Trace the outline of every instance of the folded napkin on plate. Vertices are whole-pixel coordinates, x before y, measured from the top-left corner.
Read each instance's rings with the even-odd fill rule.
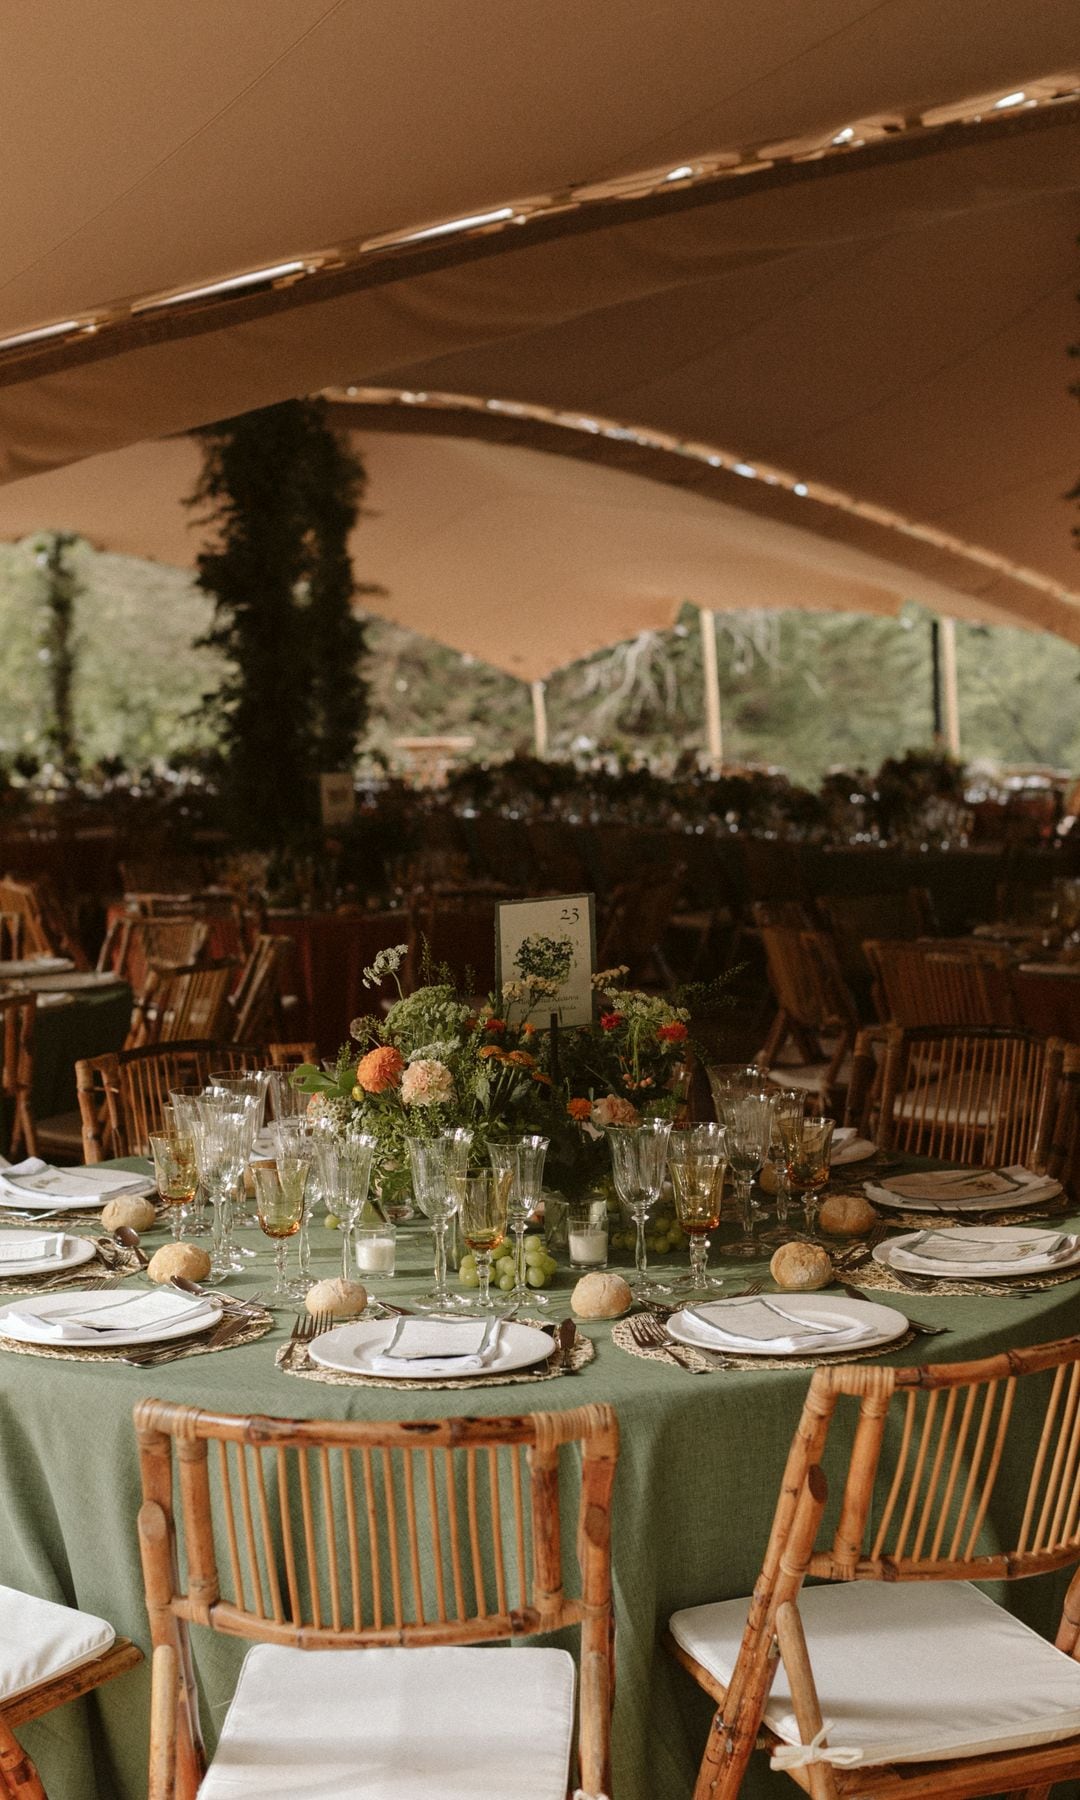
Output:
[[[54,1168],[35,1156],[15,1165],[7,1165],[0,1169],[0,1190],[23,1199],[28,1195],[67,1200],[84,1199],[89,1208],[115,1194],[136,1190],[145,1191],[151,1185],[145,1176],[129,1171],[92,1167]]]
[[[403,1374],[403,1364],[407,1364],[409,1377],[445,1374],[452,1375],[483,1370],[497,1353],[502,1321],[441,1320],[404,1319],[384,1352],[372,1359],[371,1367],[379,1373]]]
[[[805,1319],[770,1299],[748,1299],[744,1301],[719,1301],[685,1309],[686,1313],[730,1347],[768,1345],[777,1352],[825,1347],[840,1348],[871,1335],[870,1328],[858,1320],[832,1322],[825,1319]]]
[[[62,1258],[68,1241],[63,1234],[54,1233],[47,1236],[29,1236],[23,1233],[18,1240],[12,1238],[0,1240],[0,1266],[39,1260],[49,1257]]]
[[[1035,1259],[1046,1261],[1059,1254],[1066,1258],[1073,1253],[1076,1239],[1061,1233],[1031,1230],[1021,1226],[958,1226],[925,1232],[898,1246],[907,1257],[940,1265],[952,1264],[1025,1262]]]
[[[1020,1204],[1058,1192],[1061,1185],[1052,1178],[1032,1172],[1019,1164],[1003,1168],[960,1169],[918,1172],[890,1178],[874,1186],[874,1193],[893,1199],[936,1203],[949,1208],[967,1204],[978,1206],[980,1202],[1015,1199]],[[867,1184],[866,1191],[871,1195],[871,1184]]]
[[[26,1300],[0,1313],[0,1332],[10,1332],[11,1323],[18,1324],[19,1334],[44,1342],[62,1342],[91,1334],[104,1340],[114,1333],[132,1334],[153,1332],[180,1320],[209,1323],[220,1310],[210,1301],[196,1303],[181,1294],[158,1292],[107,1301],[96,1307],[83,1301],[58,1310],[36,1311],[34,1301]]]
[[[834,1132],[831,1160],[833,1166],[866,1159],[876,1150],[876,1145],[870,1140],[858,1136],[854,1128],[847,1128],[842,1132]]]

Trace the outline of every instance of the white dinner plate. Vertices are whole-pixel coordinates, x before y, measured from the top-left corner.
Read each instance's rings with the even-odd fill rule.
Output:
[[[124,985],[122,978],[111,972],[81,971],[71,969],[66,972],[27,971],[19,978],[22,985],[28,989],[44,995],[56,993],[71,993],[120,987]]]
[[[58,1274],[93,1260],[97,1252],[97,1246],[88,1240],[55,1232],[42,1233],[54,1242],[59,1236],[64,1236],[64,1246],[62,1254],[47,1255],[25,1260],[7,1261],[0,1257],[0,1280],[9,1280],[37,1274],[52,1273]],[[25,1244],[30,1236],[25,1230],[0,1229],[0,1248],[6,1243]]]
[[[895,1194],[887,1186],[869,1182],[864,1184],[864,1193],[874,1206],[903,1212],[958,1216],[966,1212],[978,1214],[1042,1208],[1062,1193],[1061,1183],[1051,1178],[1034,1183],[1019,1184],[1008,1192],[997,1194],[974,1195],[969,1198],[951,1197],[945,1185],[933,1196]]]
[[[949,1280],[989,1277],[1016,1277],[1051,1272],[1080,1265],[1080,1237],[1064,1233],[1071,1248],[1067,1254],[1044,1255],[1023,1260],[972,1262],[937,1262],[905,1253],[903,1246],[924,1235],[918,1231],[887,1240],[873,1247],[873,1260],[884,1268],[895,1268],[930,1279]]]
[[[205,1301],[193,1298],[183,1314],[158,1325],[129,1330],[72,1332],[70,1336],[48,1340],[25,1330],[18,1320],[9,1321],[11,1307],[30,1308],[43,1318],[50,1313],[104,1311],[117,1304],[119,1296],[115,1290],[89,1291],[81,1295],[64,1292],[43,1294],[24,1300],[8,1299],[0,1309],[0,1335],[37,1347],[54,1348],[90,1348],[105,1349],[165,1342],[212,1330],[220,1320],[222,1309],[220,1303],[210,1297]],[[145,1298],[145,1290],[133,1289],[123,1298],[128,1299]]]
[[[344,1323],[320,1335],[308,1344],[308,1353],[312,1361],[323,1367],[352,1374],[372,1374],[388,1378],[418,1378],[407,1359],[401,1359],[400,1368],[392,1371],[373,1367],[374,1359],[382,1356],[393,1334],[396,1320],[361,1320]],[[515,1322],[504,1322],[500,1330],[497,1349],[485,1362],[483,1370],[478,1372],[474,1365],[462,1370],[463,1378],[476,1379],[488,1374],[504,1374],[531,1366],[553,1354],[553,1339],[549,1334],[535,1327]],[[453,1379],[452,1375],[444,1375],[439,1379]]]
[[[811,1324],[821,1323],[829,1326],[861,1324],[866,1327],[866,1334],[836,1346],[835,1355],[862,1353],[864,1349],[882,1346],[904,1335],[909,1328],[906,1316],[892,1307],[842,1296],[780,1293],[763,1295],[763,1299],[775,1301],[790,1316]],[[680,1310],[669,1317],[666,1328],[671,1337],[690,1347],[735,1355],[785,1356],[796,1358],[810,1354],[817,1356],[832,1352],[818,1339],[810,1351],[801,1346],[778,1351],[775,1343],[765,1340],[753,1344],[729,1341],[703,1323]],[[777,1319],[777,1332],[782,1332],[782,1320]]]

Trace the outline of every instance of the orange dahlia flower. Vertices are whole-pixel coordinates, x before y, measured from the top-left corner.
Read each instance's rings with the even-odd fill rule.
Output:
[[[356,1073],[358,1086],[369,1094],[378,1094],[398,1085],[406,1060],[395,1046],[382,1046],[367,1053],[359,1062]]]
[[[592,1104],[589,1099],[579,1097],[570,1099],[567,1106],[567,1111],[570,1117],[579,1122],[585,1122],[591,1119]]]

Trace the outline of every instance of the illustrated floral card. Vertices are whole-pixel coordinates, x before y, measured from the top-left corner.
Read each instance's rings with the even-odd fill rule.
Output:
[[[505,1000],[528,1002],[527,1020],[536,1025],[547,1025],[553,1012],[562,1028],[591,1024],[594,1010],[595,917],[594,898],[590,893],[504,903],[496,908],[496,959],[499,985]]]

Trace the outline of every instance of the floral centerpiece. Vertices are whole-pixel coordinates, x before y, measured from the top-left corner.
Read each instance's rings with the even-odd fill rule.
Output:
[[[479,1009],[462,996],[446,972],[406,995],[398,978],[406,947],[384,950],[364,972],[364,985],[374,989],[393,979],[399,992],[384,1015],[355,1019],[335,1069],[323,1072],[308,1064],[293,1079],[312,1096],[308,1109],[338,1131],[362,1130],[376,1137],[378,1178],[385,1198],[409,1187],[407,1139],[433,1137],[453,1128],[470,1128],[477,1161],[486,1161],[487,1144],[538,1131],[551,1139],[547,1169],[550,1184],[572,1197],[603,1181],[608,1171],[603,1127],[676,1110],[682,1093],[681,1073],[689,1032],[687,1008],[622,986],[625,967],[594,976],[600,1014],[593,1024],[556,1033],[534,1026],[528,1014],[559,991],[558,942],[537,945],[528,939],[516,962],[520,974]]]

